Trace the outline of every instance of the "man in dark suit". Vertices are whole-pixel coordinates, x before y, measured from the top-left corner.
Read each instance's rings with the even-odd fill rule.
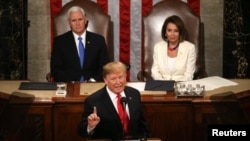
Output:
[[[93,82],[98,81],[103,81],[102,74],[102,68],[105,64],[109,62],[109,56],[108,58],[107,48],[104,37],[98,34],[93,33],[86,30],[88,20],[85,14],[85,12],[82,8],[77,6],[74,6],[69,9],[68,13],[68,19],[71,30],[63,34],[58,36],[54,39],[54,43],[52,52],[51,57],[51,73],[54,79],[54,81],[59,82],[82,81],[89,81]],[[80,50],[82,47],[84,51],[83,55],[83,59],[80,59]],[[80,47],[80,41],[83,44]],[[81,37],[81,41],[77,38]]]
[[[144,116],[142,107],[140,94],[139,91],[133,88],[126,85],[126,67],[123,63],[119,62],[110,62],[104,66],[103,73],[104,81],[106,85],[102,88],[93,94],[89,96],[85,99],[83,116],[78,128],[78,132],[80,136],[88,136],[92,139],[110,139],[114,140],[132,138],[142,138],[149,137],[149,132]],[[127,122],[125,122],[125,118],[119,116],[119,106],[116,104],[120,103],[117,97],[120,94],[125,100],[125,105],[123,109],[127,113],[123,115],[129,118]],[[125,123],[129,123],[125,128]]]

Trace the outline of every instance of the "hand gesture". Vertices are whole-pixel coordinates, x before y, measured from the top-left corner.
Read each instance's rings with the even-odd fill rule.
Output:
[[[88,116],[88,124],[89,128],[95,128],[96,126],[100,121],[100,117],[98,117],[97,112],[97,111],[96,107],[93,107],[93,113]]]

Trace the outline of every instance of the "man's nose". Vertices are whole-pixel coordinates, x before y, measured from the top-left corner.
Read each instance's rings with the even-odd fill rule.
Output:
[[[79,25],[80,23],[79,19],[78,21],[77,19],[76,24]]]
[[[118,84],[122,83],[120,82],[122,81],[118,78],[119,79],[115,79],[115,83]]]

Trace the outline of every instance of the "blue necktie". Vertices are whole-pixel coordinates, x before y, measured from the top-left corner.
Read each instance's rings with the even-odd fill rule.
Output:
[[[83,68],[84,60],[84,44],[83,46],[82,38],[80,37],[78,37],[79,43],[78,48],[79,46],[79,55],[81,68]],[[85,80],[84,79],[82,75],[81,78],[80,82],[81,80],[81,82]]]

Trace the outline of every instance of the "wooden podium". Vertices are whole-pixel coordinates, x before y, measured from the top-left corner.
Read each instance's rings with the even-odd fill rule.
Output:
[[[141,95],[143,109],[147,123],[151,132],[151,137],[156,137],[156,139],[149,140],[153,141],[155,140],[170,141],[174,140],[179,141],[207,141],[207,126],[211,124],[224,124],[230,122],[233,117],[235,123],[240,122],[243,124],[250,124],[250,88],[249,86],[250,80],[236,79],[232,81],[239,83],[235,86],[225,87],[210,91],[206,91],[205,97],[199,98],[178,98],[170,93],[149,92]],[[86,83],[82,84],[78,83],[70,84],[68,86],[69,91],[67,96],[56,96],[55,91],[48,91],[18,90],[21,81],[0,81],[0,90],[6,95],[0,95],[0,114],[10,94],[17,92],[25,93],[36,96],[27,112],[27,117],[23,123],[22,127],[16,135],[20,138],[12,141],[24,141],[28,140],[37,141],[67,141],[71,140],[78,141],[87,141],[76,133],[78,125],[81,120],[84,107],[84,102],[86,97],[96,90],[104,86],[104,83]],[[235,113],[240,113],[240,115],[234,114]]]

